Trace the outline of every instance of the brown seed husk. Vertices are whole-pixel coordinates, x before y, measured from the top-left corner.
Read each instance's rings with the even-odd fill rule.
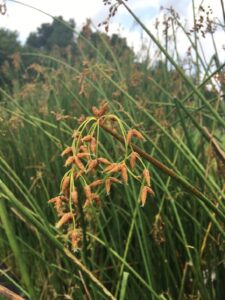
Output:
[[[89,185],[91,188],[94,187],[96,187],[103,184],[103,180],[101,179],[97,179],[99,180],[96,180]]]
[[[93,154],[94,153],[95,155],[96,151],[97,145],[95,137],[94,139],[93,137],[90,144],[90,148]]]
[[[68,194],[68,190],[70,185],[70,176],[66,176],[63,181],[61,189],[63,193],[63,194],[67,195]]]
[[[135,170],[136,160],[139,155],[137,152],[133,151],[130,156],[130,163],[131,169],[133,172],[134,168]]]
[[[144,140],[144,138],[142,134],[138,131],[135,129],[131,129],[128,131],[127,138],[127,143],[130,144],[131,140],[131,139],[133,136],[141,140]]]
[[[56,223],[55,227],[58,229],[63,226],[63,225],[67,223],[73,218],[73,213],[71,212],[70,212],[63,214],[63,215],[60,220]]]
[[[71,197],[71,199],[75,206],[76,205],[78,204],[78,193],[76,189],[75,188],[73,192],[72,190]]]
[[[87,173],[93,170],[94,168],[95,170],[98,165],[98,160],[96,159],[92,160],[89,160],[88,165]]]
[[[112,164],[111,163],[110,161],[105,158],[100,157],[99,159],[98,157],[98,162],[101,163],[108,165]]]
[[[105,182],[105,186],[106,194],[109,195],[110,194],[111,186],[111,182],[110,178],[107,178]]]
[[[91,189],[92,188],[88,185],[87,184],[84,188],[84,192],[88,200],[89,199],[90,199],[92,194]]]
[[[149,187],[151,186],[151,182],[150,184],[151,180],[151,177],[148,169],[145,168],[143,171],[143,175],[146,182]]]
[[[77,156],[79,159],[84,158],[89,158],[90,154],[91,153],[85,152],[81,152],[83,153],[78,153]]]
[[[147,194],[147,188],[149,187],[145,186],[144,186],[141,191],[140,199],[141,201],[141,206],[144,206],[146,204]]]
[[[88,153],[88,150],[86,146],[85,145],[81,145],[79,149],[80,152]]]
[[[123,164],[121,168],[121,175],[123,179],[123,180],[127,185],[128,179],[128,175],[127,168],[125,164]]]
[[[95,117],[99,117],[100,115],[100,110],[96,108],[98,107],[93,106],[92,109],[93,114]]]
[[[82,142],[90,142],[91,141],[93,137],[90,135],[88,135],[82,138]]]
[[[67,147],[61,154],[61,156],[63,156],[67,154],[72,154],[73,152],[73,151],[72,147]]]
[[[68,157],[64,165],[66,167],[71,165],[74,161],[74,156],[69,156],[71,157]]]
[[[85,168],[83,164],[80,159],[76,156],[74,156],[74,161],[76,165],[80,170],[84,172],[85,170]]]

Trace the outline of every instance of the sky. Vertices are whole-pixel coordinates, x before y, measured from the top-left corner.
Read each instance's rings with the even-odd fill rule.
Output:
[[[93,24],[97,27],[98,23],[104,21],[108,12],[108,8],[103,4],[103,0],[65,0],[61,1],[57,0],[23,0],[23,2],[18,1],[6,0],[7,8],[7,12],[5,16],[0,15],[0,28],[4,27],[12,30],[16,30],[19,34],[19,39],[24,43],[30,32],[34,31],[43,23],[52,22],[52,18],[44,13],[56,16],[62,15],[65,20],[74,19],[76,23],[76,27],[79,31],[87,18],[91,18]],[[192,0],[128,0],[127,3],[130,7],[141,19],[150,30],[156,34],[154,23],[157,17],[163,23],[163,12],[159,7],[173,7],[179,14],[183,22],[187,21],[191,28],[193,23],[192,12]],[[145,40],[145,44],[151,45],[149,39],[142,31],[129,14],[124,8],[120,7],[116,17],[110,22],[109,33],[118,33],[122,36],[127,38],[128,44],[133,47],[137,53]],[[204,7],[211,6],[214,16],[222,20],[222,16],[220,0],[195,0],[196,7],[203,2]],[[225,50],[223,50],[223,44],[225,44],[225,31],[218,31],[215,36],[216,43],[221,59],[225,60]],[[180,54],[185,54],[189,46],[187,38],[178,31],[177,33],[178,49]],[[206,59],[209,59],[214,52],[211,37],[206,38],[201,40],[202,46],[205,52]],[[34,7],[40,10],[33,9],[22,4],[23,3]]]

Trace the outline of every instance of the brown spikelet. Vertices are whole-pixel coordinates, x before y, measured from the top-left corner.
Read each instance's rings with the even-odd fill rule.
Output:
[[[82,142],[90,142],[91,141],[93,137],[90,135],[88,135],[82,138]]]
[[[143,171],[143,175],[146,182],[149,187],[151,186],[151,181],[150,183],[151,179],[150,174],[148,169],[145,168]]]
[[[145,186],[144,186],[141,191],[140,199],[141,201],[141,206],[144,206],[146,204],[147,194],[147,188],[149,187]]]
[[[85,168],[83,164],[80,159],[76,156],[74,156],[74,161],[77,167],[83,172],[85,171]]]
[[[94,153],[95,155],[96,151],[96,147],[97,145],[95,137],[94,139],[93,137],[90,144],[90,148],[93,154]]]
[[[98,157],[98,162],[104,164],[109,165],[112,163],[105,158],[101,157],[99,159]]]
[[[112,183],[121,183],[119,184],[123,183],[118,179],[114,177],[111,177],[107,178],[105,182],[105,186],[106,194],[108,195],[110,194],[111,186]]]
[[[127,134],[127,142],[129,145],[132,137],[132,130],[129,130]]]
[[[62,189],[63,194],[67,195],[68,194],[68,190],[70,185],[70,176],[66,176],[63,181],[62,184],[61,191]]]
[[[64,165],[66,167],[71,165],[74,161],[74,156],[69,156],[71,157],[68,157]]]
[[[154,197],[155,195],[155,194],[152,188],[151,187],[147,187],[147,191],[150,195]]]
[[[81,145],[79,149],[80,153],[81,152],[87,153],[88,151],[87,147],[85,145]]]
[[[103,180],[101,179],[97,179],[99,180],[96,180],[89,185],[91,188],[94,187],[98,186],[103,184]]]
[[[78,204],[78,193],[76,189],[75,188],[73,192],[72,190],[71,197],[71,199],[75,206],[76,205]]]
[[[92,194],[92,201],[95,201],[96,204],[100,205],[101,201],[100,197],[96,194]]]
[[[77,156],[79,159],[84,158],[88,158],[90,155],[90,153],[86,152],[81,152],[83,153],[78,153]]]
[[[92,109],[93,114],[95,117],[99,117],[100,115],[100,110],[96,108],[98,107],[93,106]]]
[[[111,173],[115,173],[121,171],[121,170],[123,166],[123,165],[119,163],[115,163],[111,168],[107,167],[104,171],[105,173],[105,171],[110,174]],[[106,170],[108,168],[110,169]]]
[[[54,203],[59,199],[61,202],[61,198],[60,200],[61,196],[57,196],[57,197],[52,198],[48,200],[48,203]]]
[[[109,195],[110,194],[111,186],[111,182],[110,178],[107,178],[105,182],[105,186],[106,194]]]
[[[96,169],[96,168],[98,165],[98,160],[96,159],[92,160],[89,160],[88,165],[87,173],[95,169]]]
[[[53,203],[58,215],[61,215],[63,213],[62,204],[63,201],[67,199],[63,196],[58,196],[56,197],[55,197],[49,200],[48,203]]]
[[[99,117],[103,116],[104,115],[105,115],[108,110],[109,106],[108,108],[108,104],[109,103],[105,102],[100,106],[99,111]]]
[[[56,223],[55,227],[58,229],[63,226],[63,225],[67,223],[73,218],[73,213],[71,212],[70,212],[63,214],[63,215],[60,220]]]
[[[110,181],[114,183],[121,183],[119,184],[123,183],[118,179],[114,177],[109,177]]]
[[[67,147],[61,154],[61,156],[63,156],[67,154],[72,154],[73,152],[73,151],[72,147]]]
[[[121,168],[121,175],[123,179],[123,180],[127,185],[128,179],[128,175],[127,168],[125,164],[123,164]]]
[[[91,199],[92,196],[91,187],[88,185],[87,184],[84,188],[84,192],[87,198],[87,199]]]
[[[71,244],[73,251],[76,251],[79,247],[79,242],[81,241],[82,237],[82,232],[81,234],[80,230],[76,229],[74,229],[70,232],[69,237],[70,235]]]
[[[136,163],[136,160],[139,155],[137,152],[133,151],[130,156],[130,162],[131,170],[133,171],[135,167]]]
[[[141,140],[144,140],[144,138],[142,134],[138,131],[136,129],[132,129],[128,131],[127,138],[127,143],[130,144],[131,140],[131,139],[133,136]]]
[[[119,164],[116,163],[110,163],[110,165],[105,168],[104,171],[104,172],[108,172],[116,166]]]

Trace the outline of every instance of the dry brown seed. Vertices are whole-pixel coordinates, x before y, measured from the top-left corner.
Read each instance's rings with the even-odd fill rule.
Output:
[[[65,156],[64,155],[73,153],[73,151],[72,147],[67,147],[61,154],[61,156]]]
[[[59,199],[61,202],[61,196],[56,196],[58,197],[50,198],[52,199],[48,200],[48,203],[56,203]]]
[[[99,159],[98,157],[98,162],[101,163],[108,165],[112,163],[105,158],[100,157]]]
[[[87,153],[84,152],[82,153],[78,153],[77,156],[79,159],[82,158],[88,158],[90,155],[90,153],[86,152]]]
[[[96,147],[97,145],[95,137],[94,139],[93,137],[90,144],[90,148],[93,154],[94,153],[95,155],[96,151]]]
[[[127,183],[128,181],[128,175],[127,168],[125,164],[123,164],[121,168],[121,174],[124,182]]]
[[[101,179],[97,179],[99,180],[96,180],[89,185],[91,187],[95,187],[100,185],[103,184],[103,180]]]
[[[118,179],[114,177],[109,177],[110,181],[114,183],[121,183],[119,184],[123,183]]]
[[[72,248],[74,251],[78,249],[78,245],[82,238],[82,235],[79,229],[74,229],[70,232],[69,236],[70,235],[71,242]]]
[[[155,195],[155,194],[152,188],[151,187],[147,187],[147,191],[150,195],[154,197]]]
[[[133,171],[135,167],[136,161],[136,160],[139,155],[137,152],[133,151],[130,156],[130,162],[131,170]]]
[[[115,163],[111,163],[109,166],[104,169],[104,172],[108,172],[116,166],[119,164]]]
[[[79,149],[80,153],[81,152],[87,153],[88,151],[87,147],[83,145],[81,145]]]
[[[106,194],[109,195],[110,194],[111,186],[111,182],[110,178],[107,178],[105,182],[105,184]]]
[[[73,214],[72,212],[68,212],[67,214],[66,212],[56,224],[55,227],[58,229],[63,226],[63,225],[67,223],[73,218]]]
[[[83,164],[80,159],[76,156],[74,156],[74,160],[76,165],[80,170],[84,172],[85,170],[85,168]]]
[[[140,199],[141,201],[141,206],[144,206],[146,204],[147,194],[147,188],[149,187],[145,186],[144,186],[141,191]]]
[[[142,134],[138,131],[136,129],[132,129],[128,131],[127,138],[127,143],[129,144],[131,142],[131,138],[134,136],[139,139],[142,140],[144,140],[144,138]]]
[[[143,175],[146,182],[149,187],[151,185],[150,180],[151,182],[151,177],[148,169],[145,168],[143,171]]]
[[[93,137],[90,135],[88,135],[82,138],[82,142],[90,142],[91,141]]]
[[[102,115],[106,115],[105,114],[108,110],[108,104],[109,103],[105,102],[100,106],[99,113],[99,117],[104,116]]]
[[[111,174],[109,173],[115,173],[121,171],[121,170],[123,166],[122,164],[118,164],[116,163],[113,167],[108,170],[107,169],[107,173]],[[107,167],[106,169],[103,171],[106,171]]]
[[[92,111],[95,117],[99,117],[100,115],[100,110],[96,108],[98,107],[93,106],[92,109]]]
[[[98,160],[96,159],[92,160],[89,160],[88,165],[87,173],[91,171],[97,167],[98,165]]]
[[[67,194],[70,183],[70,176],[66,176],[63,181],[61,189],[64,194]]]
[[[96,204],[100,205],[101,201],[100,197],[96,194],[92,194],[92,201],[95,201],[96,203]]]
[[[89,185],[86,185],[84,188],[84,192],[88,200],[89,199],[90,200],[92,195],[91,188]]]
[[[72,201],[74,204],[75,205],[79,204],[78,203],[78,193],[76,189],[75,188],[73,192],[72,190],[71,197]]]
[[[71,157],[68,157],[64,165],[66,167],[71,165],[74,161],[74,156],[69,156]]]

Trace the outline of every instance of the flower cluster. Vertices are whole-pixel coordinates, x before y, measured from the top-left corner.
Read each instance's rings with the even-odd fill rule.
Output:
[[[59,220],[56,224],[56,228],[66,228],[68,238],[71,242],[73,250],[79,249],[82,239],[81,210],[86,218],[90,220],[93,207],[98,208],[102,203],[101,199],[104,194],[109,195],[113,185],[120,184],[129,184],[130,175],[141,183],[141,187],[139,200],[142,206],[145,205],[148,194],[155,196],[151,184],[151,177],[149,171],[145,166],[139,154],[133,150],[131,140],[135,139],[144,140],[143,135],[135,129],[125,130],[125,124],[116,116],[108,113],[108,105],[105,101],[99,108],[92,107],[93,117],[82,118],[82,122],[76,131],[74,131],[72,145],[67,147],[61,154],[65,159],[65,167],[70,169],[65,174],[62,180],[60,188],[60,195],[49,200],[49,203],[53,203],[58,216]],[[102,155],[107,151],[102,151],[102,146],[100,138],[100,129],[104,130],[104,126],[109,126],[116,131],[121,131],[124,141],[124,152],[118,161],[111,161],[110,156],[106,157]],[[143,168],[140,174],[140,166]]]

